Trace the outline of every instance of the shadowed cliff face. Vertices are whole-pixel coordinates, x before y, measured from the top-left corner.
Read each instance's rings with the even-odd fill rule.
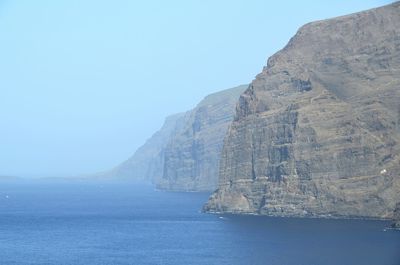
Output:
[[[236,104],[240,95],[248,86],[237,87],[219,92],[208,96],[197,105],[193,110],[189,112],[183,126],[179,130],[175,130],[166,147],[164,153],[164,164],[162,177],[155,181],[156,186],[160,189],[180,191],[212,191],[217,187],[218,181],[218,177],[219,159],[223,144],[223,140],[229,125],[233,118]]]
[[[216,212],[249,213],[283,216],[354,217],[392,218],[396,203],[400,200],[400,2],[380,8],[332,19],[310,23],[302,27],[283,49],[270,58],[266,66],[240,98],[235,117],[224,143],[220,165],[219,187],[204,207],[205,211]]]

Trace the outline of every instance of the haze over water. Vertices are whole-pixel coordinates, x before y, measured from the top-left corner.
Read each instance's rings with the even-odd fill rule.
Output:
[[[235,0],[171,1],[154,0],[144,1],[117,0],[113,1],[90,0],[82,1],[15,1],[1,0],[0,5],[0,130],[0,175],[32,177],[47,177],[89,174],[110,169],[132,155],[162,124],[166,115],[189,110],[208,94],[242,84],[248,84],[260,72],[268,57],[283,47],[300,26],[311,21],[351,13],[386,4],[388,0],[331,1],[328,6],[324,1],[239,1]]]
[[[151,185],[134,185],[128,182],[113,182],[55,181],[2,181],[0,187],[0,264],[83,264],[87,265],[110,264],[178,264],[282,265],[316,264],[335,265],[339,264],[366,265],[397,265],[400,260],[400,231],[384,230],[390,223],[379,221],[306,219],[293,219],[246,216],[220,216],[200,213],[200,209],[208,197],[209,193],[175,193],[155,191]]]
[[[389,229],[391,221],[279,218],[251,216],[214,215],[202,213],[201,209],[210,193],[157,192],[151,184],[117,180],[119,172],[113,181],[101,180],[99,172],[109,170],[131,156],[162,124],[166,116],[191,109],[207,94],[250,82],[266,63],[267,58],[285,45],[300,26],[311,21],[347,14],[386,4],[391,1],[377,0],[331,1],[328,6],[324,1],[220,1],[93,1],[0,1],[0,93],[0,265],[76,265],[126,265],[130,264],[205,265],[215,264],[244,265],[400,265],[400,231]],[[373,202],[383,198],[373,194],[364,201]],[[183,158],[183,168],[189,160],[177,150],[177,157]],[[91,176],[93,181],[79,179],[75,176]],[[389,170],[379,168],[384,180]],[[385,181],[385,187],[399,187]],[[20,176],[28,179],[19,179],[5,176]],[[164,173],[157,169],[157,178]],[[385,195],[398,194],[390,190]]]

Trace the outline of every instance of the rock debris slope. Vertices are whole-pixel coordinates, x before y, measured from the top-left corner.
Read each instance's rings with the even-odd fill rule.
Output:
[[[268,59],[267,65],[240,98],[235,117],[224,143],[219,172],[219,187],[204,207],[204,211],[255,214],[280,216],[393,218],[396,203],[400,200],[400,2],[386,6],[337,18],[309,23],[300,28],[296,34],[283,49]]]

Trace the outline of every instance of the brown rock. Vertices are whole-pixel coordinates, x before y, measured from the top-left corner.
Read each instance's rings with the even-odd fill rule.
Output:
[[[203,209],[210,212],[246,213],[285,216],[348,217],[392,218],[396,203],[400,200],[400,2],[383,7],[332,19],[310,23],[303,26],[284,48],[269,59],[267,65],[240,98],[235,117],[225,140],[220,164],[219,187]]]

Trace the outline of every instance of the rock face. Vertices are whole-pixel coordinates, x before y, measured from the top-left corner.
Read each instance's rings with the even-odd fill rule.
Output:
[[[400,7],[399,2],[383,7],[332,19],[310,23],[302,27],[283,49],[268,59],[267,65],[240,98],[235,117],[224,143],[219,173],[219,187],[204,207],[204,211],[273,215],[271,216],[393,218],[396,203],[400,200]]]
[[[394,220],[393,227],[399,229],[400,229],[400,203],[397,203],[396,210],[395,208],[393,219],[394,217],[395,222]]]
[[[174,132],[182,127],[185,121],[186,113],[181,113],[167,117],[161,129],[152,135],[150,139],[148,139],[144,145],[137,149],[133,156],[110,171],[103,174],[104,177],[125,178],[140,180],[149,180],[153,182],[157,179],[162,177],[162,175],[164,164],[164,150],[167,144]]]
[[[158,189],[176,191],[212,191],[216,189],[218,182],[218,176],[219,160],[224,137],[235,113],[235,107],[240,95],[249,85],[243,85],[216,93],[210,95],[203,99],[194,109],[184,113],[173,115],[167,118],[161,129],[157,132],[127,160],[113,169],[97,176],[102,177],[125,178],[150,181],[155,184]]]
[[[164,190],[185,191],[212,191],[217,187],[218,181],[218,177],[219,159],[223,144],[223,140],[229,125],[233,119],[236,104],[240,95],[249,85],[243,85],[210,95],[203,99],[193,110],[188,113],[183,126],[174,132],[167,145],[164,152],[164,165],[162,178],[155,180],[156,187]]]

